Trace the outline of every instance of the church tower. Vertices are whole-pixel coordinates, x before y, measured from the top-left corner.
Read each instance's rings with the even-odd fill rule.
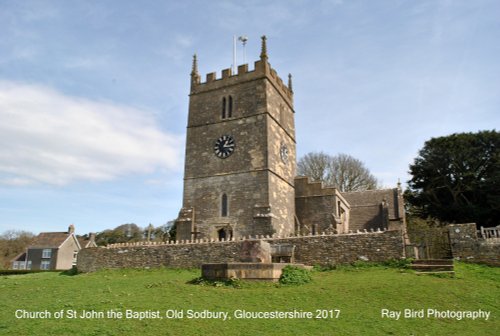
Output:
[[[295,208],[294,178],[296,174],[296,151],[293,100],[293,94],[290,75],[286,86],[268,62],[266,37],[262,36],[261,57],[254,65],[254,70],[249,70],[248,64],[240,65],[236,75],[229,69],[222,70],[222,78],[217,79],[215,73],[207,74],[205,83],[201,81],[198,71],[196,55],[193,60],[186,145],[183,199],[183,206],[176,221],[177,229],[177,240],[206,239],[228,239],[251,235],[293,234],[294,230]]]

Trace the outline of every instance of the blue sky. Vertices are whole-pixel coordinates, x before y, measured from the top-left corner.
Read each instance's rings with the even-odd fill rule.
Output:
[[[257,60],[260,50],[260,35],[267,35],[269,61],[282,77],[293,74],[298,156],[313,151],[349,154],[361,160],[386,188],[395,186],[399,178],[406,182],[408,167],[428,138],[455,133],[500,128],[500,2],[495,0],[461,1],[350,1],[346,0],[288,1],[112,1],[37,1],[0,0],[0,233],[12,229],[32,231],[62,231],[73,222],[79,234],[112,228],[124,223],[161,225],[176,217],[181,206],[185,133],[192,54],[197,53],[201,75],[232,66],[232,36],[247,35],[246,60],[250,63]],[[242,46],[238,45],[238,64],[243,63]]]

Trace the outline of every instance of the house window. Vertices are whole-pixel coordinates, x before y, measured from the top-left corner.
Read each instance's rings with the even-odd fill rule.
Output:
[[[25,262],[26,261],[21,261],[17,262],[19,263],[19,269],[26,269]]]
[[[42,254],[42,258],[51,258],[51,256],[52,250],[50,249],[43,249]]]
[[[41,263],[40,269],[45,270],[49,270],[50,268],[50,260],[42,260]]]
[[[222,195],[221,204],[221,216],[223,217],[227,217],[228,215],[228,199],[226,194],[224,194]]]
[[[76,251],[74,251],[73,255],[73,259],[72,264],[74,267],[77,263],[77,258],[78,252]]]

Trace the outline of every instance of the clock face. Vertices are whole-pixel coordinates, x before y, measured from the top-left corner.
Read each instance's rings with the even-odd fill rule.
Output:
[[[288,161],[289,154],[287,146],[285,144],[281,144],[280,151],[280,156],[283,162],[285,163],[289,162]]]
[[[234,140],[232,136],[226,135],[224,135],[217,139],[215,143],[214,148],[215,155],[222,159],[226,158],[232,154],[235,148],[235,144]]]

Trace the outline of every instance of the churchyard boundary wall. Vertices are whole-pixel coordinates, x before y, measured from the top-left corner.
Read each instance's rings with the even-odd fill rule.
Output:
[[[468,262],[479,263],[494,266],[500,266],[500,238],[496,235],[483,237],[479,237],[476,225],[475,223],[468,223],[466,224],[451,224],[448,226],[452,253],[454,259]]]
[[[80,272],[90,272],[102,269],[131,268],[155,268],[159,267],[178,268],[197,268],[206,263],[215,263],[238,262],[242,243],[245,239],[261,239],[268,242],[272,245],[295,245],[294,254],[296,263],[325,266],[351,263],[359,260],[377,262],[404,258],[404,242],[402,233],[398,230],[392,231],[360,232],[345,234],[328,234],[304,236],[280,237],[259,236],[227,241],[216,241],[202,240],[165,243],[144,242],[136,243],[116,244],[105,247],[87,248],[79,251],[77,267]]]

